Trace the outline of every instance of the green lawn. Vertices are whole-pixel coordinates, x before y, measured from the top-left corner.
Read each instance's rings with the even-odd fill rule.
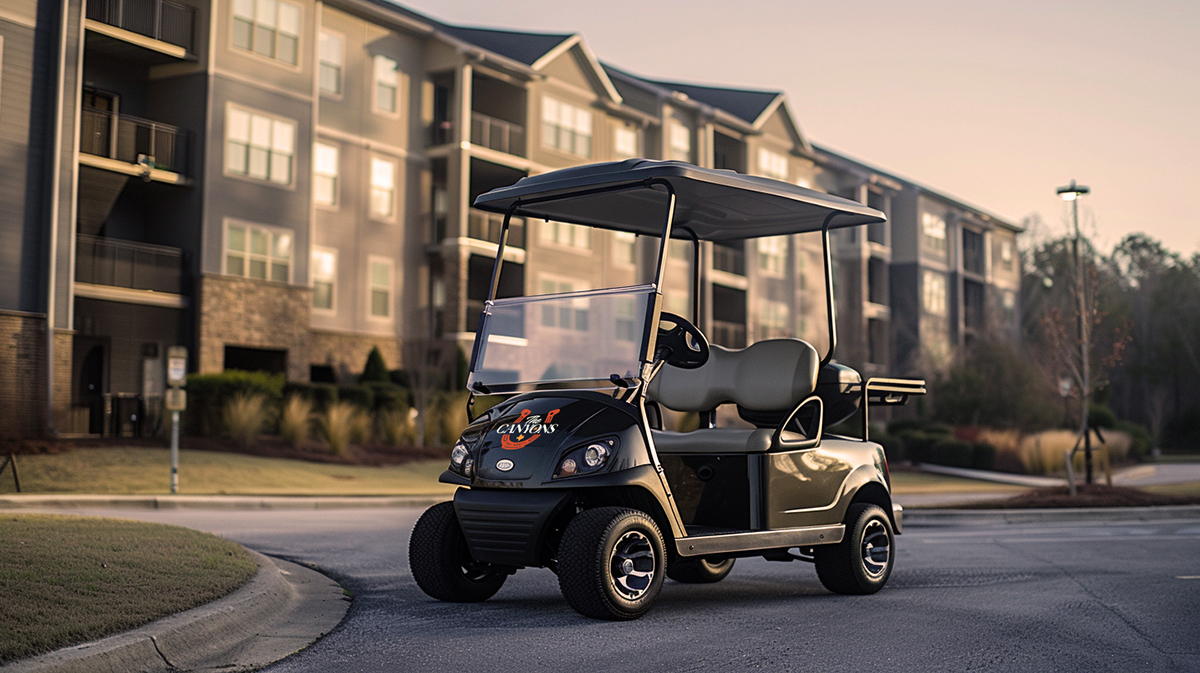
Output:
[[[420,461],[397,466],[369,467],[338,465],[251,456],[231,453],[182,450],[179,461],[179,493],[184,494],[295,495],[416,495],[452,493],[454,487],[436,482],[447,463],[443,460]],[[168,494],[170,483],[170,454],[166,448],[100,448],[75,450],[59,454],[23,455],[17,457],[23,493]],[[0,479],[0,493],[12,493],[14,488],[11,480]]]
[[[0,514],[0,647],[0,664],[135,628],[154,620],[213,601],[245,583],[257,570],[257,565],[241,546],[215,536],[174,526],[95,518],[15,514]]]

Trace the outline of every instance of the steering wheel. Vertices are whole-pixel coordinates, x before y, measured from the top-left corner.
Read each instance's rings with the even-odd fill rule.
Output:
[[[666,364],[685,369],[694,369],[703,366],[709,358],[710,348],[707,339],[699,329],[687,320],[676,314],[662,311],[660,317],[657,333],[655,360],[663,360]]]

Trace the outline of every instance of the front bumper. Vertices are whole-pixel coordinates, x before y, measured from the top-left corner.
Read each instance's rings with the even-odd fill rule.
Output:
[[[555,490],[521,491],[513,489],[493,490],[459,488],[455,494],[454,503],[456,514],[473,559],[494,564],[519,567],[544,565],[541,546],[548,523],[571,500],[571,492]]]
[[[899,504],[892,504],[892,515],[895,534],[901,534],[902,532],[903,507]]]

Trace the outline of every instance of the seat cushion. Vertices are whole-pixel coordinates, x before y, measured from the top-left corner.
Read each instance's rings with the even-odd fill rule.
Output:
[[[773,429],[717,428],[715,429],[702,429],[686,433],[663,431],[651,431],[656,451],[660,454],[726,454],[765,453],[771,450]],[[783,438],[788,441],[799,441],[805,439],[801,433],[783,432]]]
[[[650,398],[673,410],[703,412],[726,403],[733,403],[747,409],[769,411],[791,409],[814,391],[819,358],[812,345],[797,339],[771,339],[757,342],[744,349],[734,350],[715,345],[711,346],[709,359],[702,367],[691,369],[664,366],[651,382],[648,391]]]

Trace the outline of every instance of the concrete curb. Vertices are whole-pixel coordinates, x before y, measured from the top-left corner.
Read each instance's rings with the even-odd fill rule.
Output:
[[[156,621],[134,630],[24,660],[0,668],[6,673],[123,673],[129,671],[249,671],[259,669],[305,648],[339,624],[349,607],[341,586],[316,571],[279,559],[272,559],[251,551],[260,567],[255,576],[242,587],[217,601]]]
[[[904,528],[923,527],[1041,523],[1065,523],[1085,521],[1128,522],[1138,522],[1168,520],[1200,520],[1200,505],[1183,505],[1177,506],[1092,508],[979,510],[967,509],[904,509]]]
[[[189,509],[244,510],[294,510],[339,509],[365,507],[381,508],[394,507],[424,507],[453,499],[453,492],[440,495],[390,496],[237,496],[215,495],[211,496],[171,495],[152,496],[132,495],[91,495],[49,494],[0,496],[0,509],[59,508]]]
[[[1067,483],[1065,479],[1037,476],[1012,474],[993,471],[951,467],[924,463],[916,465],[920,471],[930,473],[1005,484],[1033,487],[1065,486]]]

